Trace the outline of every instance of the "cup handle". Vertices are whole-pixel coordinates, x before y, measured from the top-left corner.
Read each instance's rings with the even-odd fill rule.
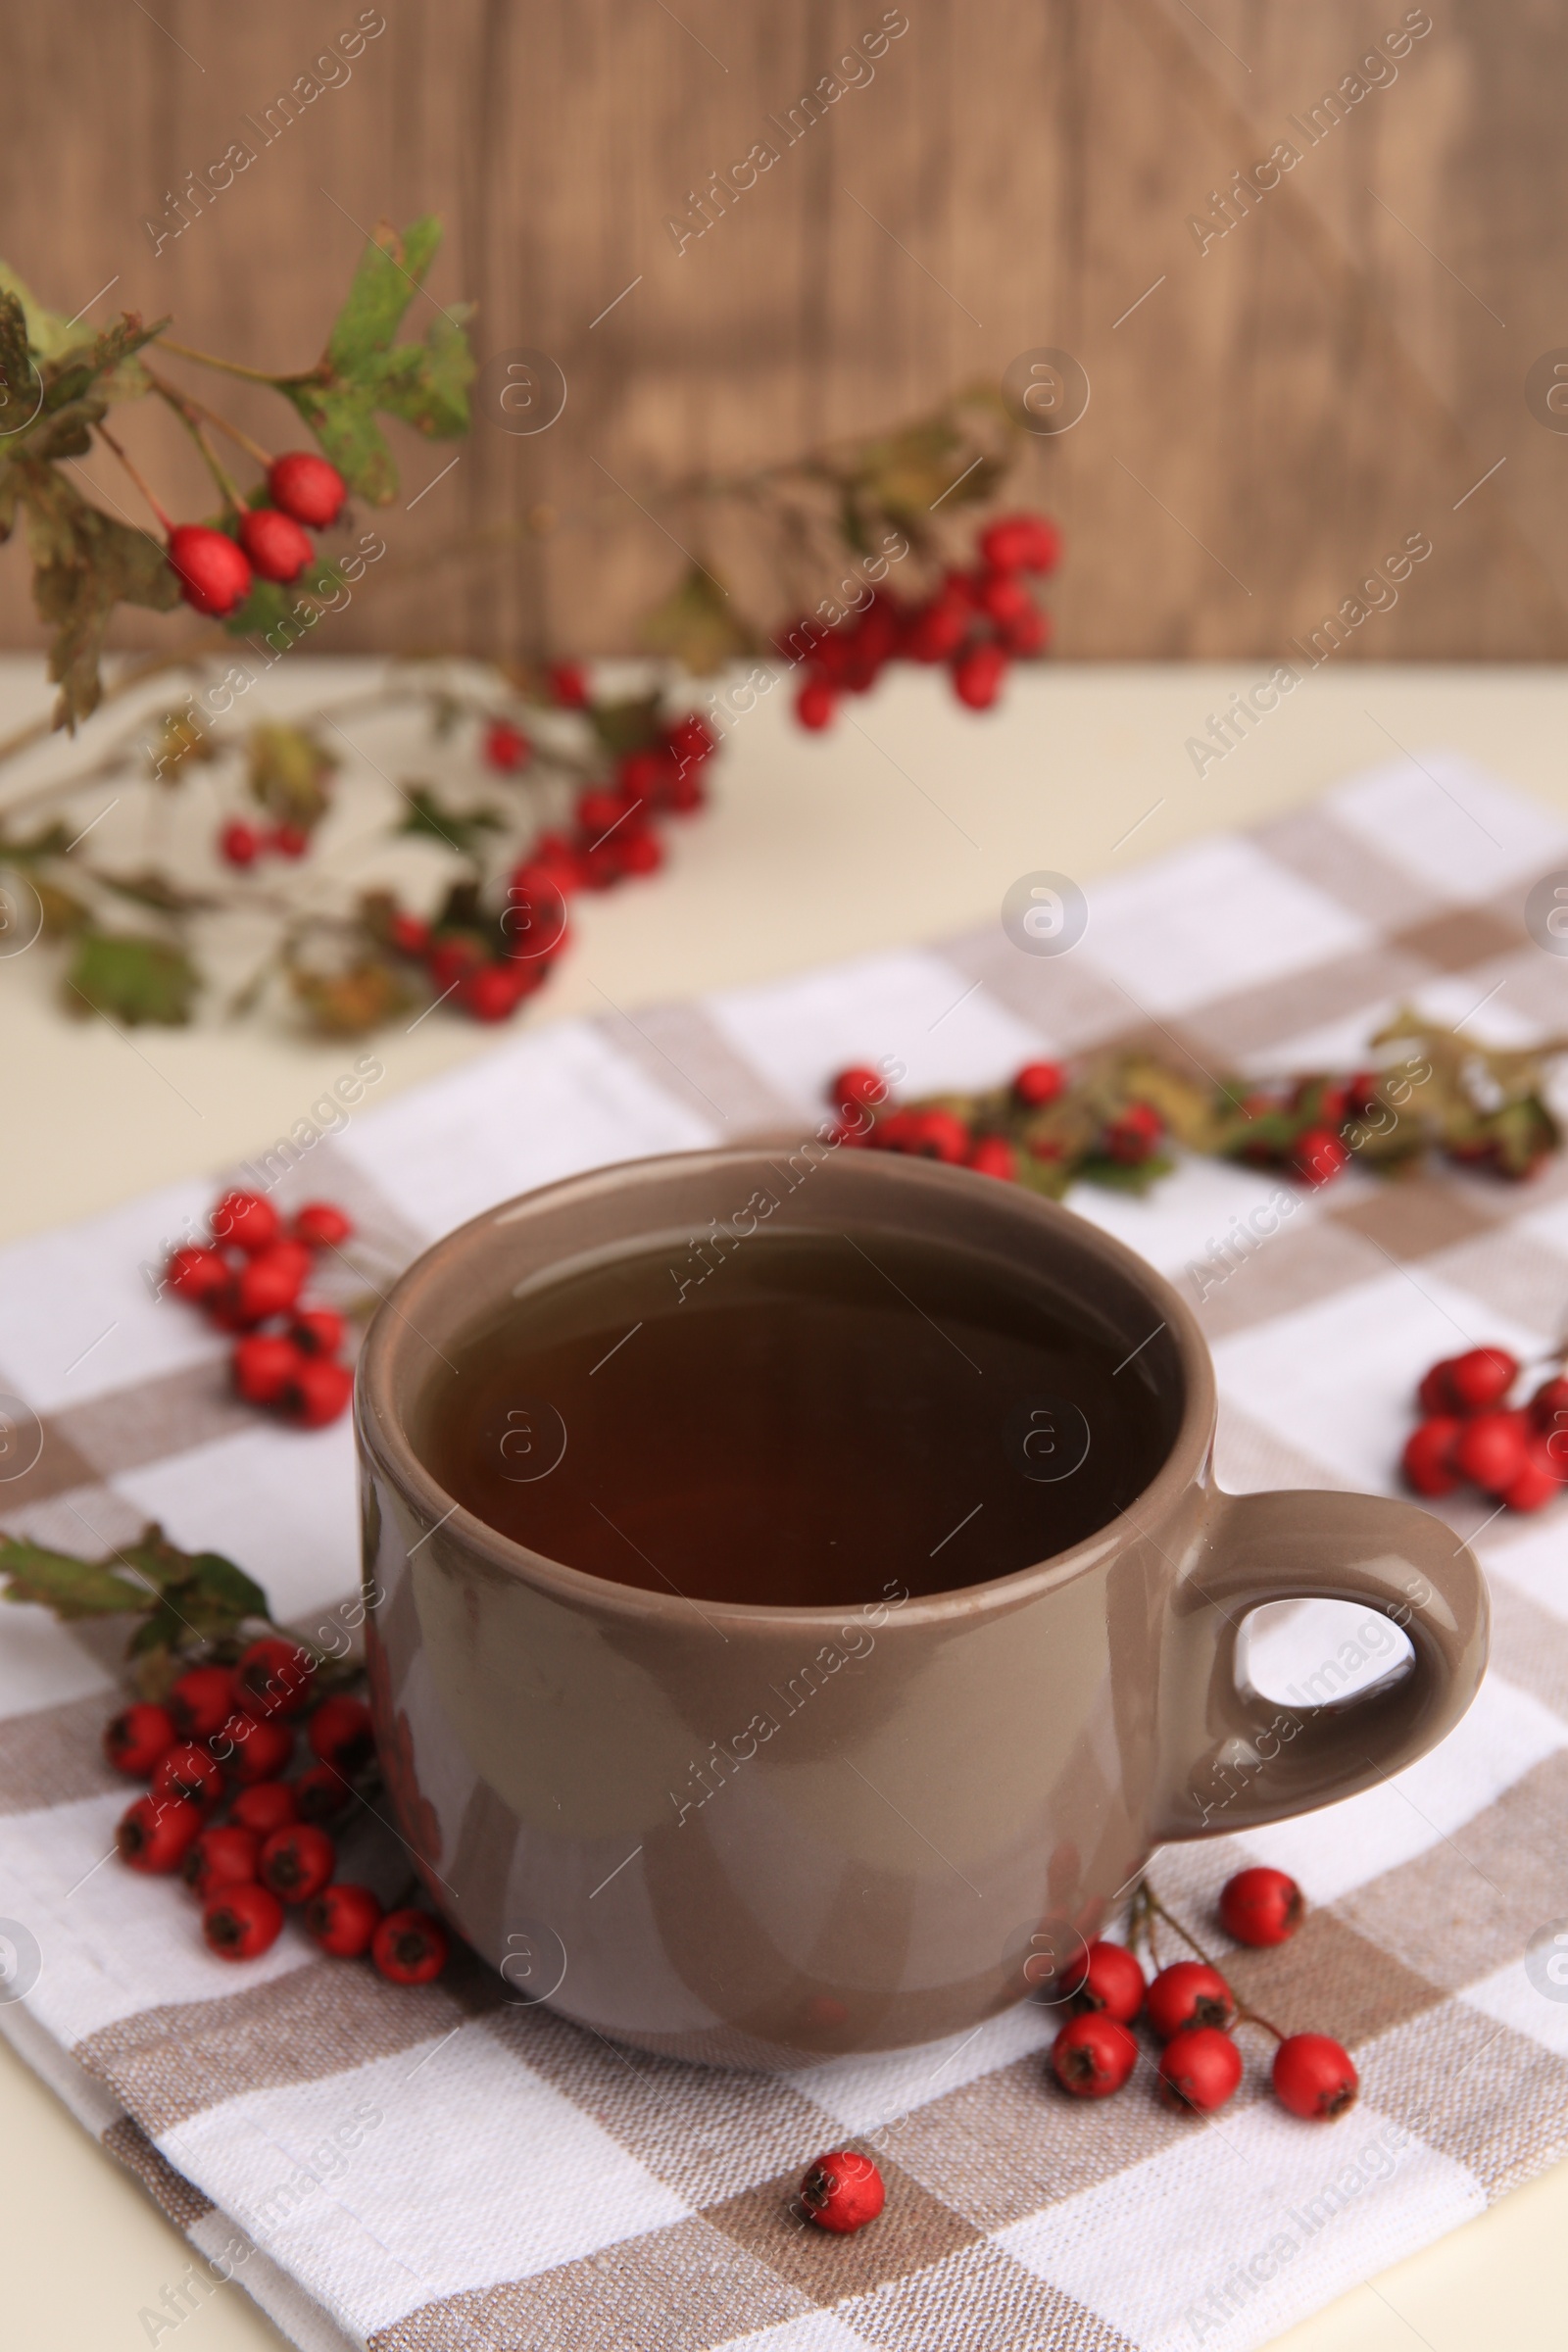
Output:
[[[1485,1579],[1473,1554],[1443,1522],[1411,1503],[1336,1492],[1285,1490],[1233,1496],[1213,1490],[1202,1548],[1179,1573],[1170,1600],[1162,1666],[1163,1791],[1151,1837],[1157,1842],[1227,1834],[1298,1814],[1371,1786],[1429,1751],[1462,1716],[1478,1689],[1489,1651],[1489,1608]],[[1237,1642],[1246,1614],[1262,1604],[1297,1598],[1328,1598],[1365,1605],[1403,1628],[1414,1657],[1369,1690],[1344,1701],[1281,1706],[1238,1680]]]

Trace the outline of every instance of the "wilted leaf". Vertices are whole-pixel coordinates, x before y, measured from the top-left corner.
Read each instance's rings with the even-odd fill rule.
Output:
[[[759,652],[760,641],[741,614],[730,592],[701,565],[694,564],[679,585],[643,619],[639,634],[648,651],[678,661],[692,675],[710,675],[731,662]]]
[[[404,975],[387,961],[367,957],[336,973],[323,973],[296,966],[289,972],[290,986],[314,1028],[323,1035],[348,1037],[365,1034],[414,1003],[414,994]]]
[[[594,704],[588,713],[596,736],[607,752],[617,758],[631,752],[651,747],[662,741],[662,697],[657,691],[651,695]]]
[[[261,722],[252,729],[248,742],[249,787],[252,795],[275,821],[312,829],[327,808],[326,784],[339,765],[338,758],[307,729],[282,722]]]
[[[123,601],[166,612],[181,601],[179,583],[161,544],[146,533],[110,517],[85,502],[57,467],[30,459],[19,466],[34,566],[33,595],[39,615],[57,630],[50,657],[50,674],[62,687],[53,723],[72,727],[96,707],[100,693],[98,666],[104,632],[115,604]]]
[[[119,897],[154,911],[172,914],[209,911],[222,903],[208,895],[182,888],[157,867],[147,867],[136,873],[122,875],[99,871],[93,877],[100,885]]]
[[[190,1019],[192,1003],[201,982],[185,951],[157,939],[90,930],[82,934],[65,983],[66,1007],[81,1016],[93,1010],[132,1026],[145,1022],[181,1026]]]
[[[148,1593],[128,1578],[116,1573],[109,1562],[93,1563],[50,1549],[24,1538],[0,1537],[0,1574],[8,1579],[4,1596],[11,1601],[42,1603],[66,1620],[146,1609]]]
[[[189,760],[208,761],[217,757],[217,746],[211,733],[190,710],[172,710],[162,715],[157,736],[148,749],[149,770],[153,779],[172,784],[180,780],[179,771]]]

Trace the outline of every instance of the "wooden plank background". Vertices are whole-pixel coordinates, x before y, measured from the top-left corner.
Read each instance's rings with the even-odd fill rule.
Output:
[[[694,466],[748,466],[908,415],[1037,346],[1067,348],[1090,373],[1092,407],[1074,432],[1031,449],[1020,489],[1061,518],[1069,552],[1055,591],[1059,652],[1070,658],[1281,658],[1413,532],[1434,550],[1336,658],[1555,659],[1568,647],[1568,441],[1529,414],[1523,380],[1537,356],[1568,342],[1568,151],[1559,129],[1568,71],[1568,13],[1544,0],[1430,0],[1431,31],[1313,147],[1287,127],[1407,18],[1403,0],[1205,0],[1201,16],[1175,0],[906,0],[906,30],[709,233],[678,251],[665,223],[712,170],[727,169],[884,16],[879,0],[382,0],[385,26],[209,209],[157,252],[147,226],[192,170],[204,171],[357,20],[356,6],[286,0],[250,12],[204,0],[39,8],[2,0],[11,101],[0,165],[7,258],[56,309],[172,311],[182,339],[268,367],[311,361],[371,221],[438,210],[449,227],[432,293],[477,298],[479,353],[540,346],[565,370],[567,408],[551,431],[524,439],[479,424],[455,470],[419,499],[452,453],[395,429],[405,485],[382,523],[393,561],[330,625],[332,645],[571,651],[625,647],[636,612],[677,575],[681,558],[635,501]],[[1187,220],[1286,137],[1306,151],[1274,192],[1201,254]],[[203,485],[170,421],[137,415],[133,441],[175,505],[199,513]],[[515,549],[425,569],[421,558],[459,533],[545,509],[562,518]],[[21,548],[0,555],[0,638],[36,644]],[[232,411],[274,447],[292,439],[281,404],[242,386]],[[88,469],[116,499],[136,503],[106,455]],[[156,641],[161,624],[140,619],[121,641]]]

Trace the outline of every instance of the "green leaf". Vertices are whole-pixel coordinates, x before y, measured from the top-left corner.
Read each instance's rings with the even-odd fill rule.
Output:
[[[81,935],[65,985],[65,1004],[81,1017],[93,1010],[133,1026],[143,1022],[181,1026],[190,1020],[192,1001],[201,983],[187,953],[159,939],[90,930]]]
[[[398,834],[438,839],[443,845],[462,854],[472,854],[482,834],[505,831],[506,819],[496,808],[486,806],[461,813],[440,801],[431,788],[417,783],[407,790],[409,812],[396,830]]]
[[[654,746],[662,740],[662,696],[657,690],[650,695],[593,704],[587,713],[599,742],[613,757]]]
[[[17,301],[25,317],[27,338],[31,348],[42,360],[55,359],[82,339],[63,317],[47,310],[38,302],[24,282],[7,264],[0,260],[0,289]]]
[[[0,1574],[8,1579],[4,1595],[10,1601],[41,1603],[52,1608],[59,1617],[69,1620],[147,1609],[149,1594],[126,1578],[116,1574],[107,1562],[93,1563],[46,1548],[24,1538],[0,1537]]]
[[[704,567],[695,563],[677,588],[645,617],[639,633],[648,650],[675,660],[694,675],[709,676],[729,662],[759,651],[760,642],[739,612],[728,590]]]
[[[19,299],[11,292],[0,292],[0,429],[10,434],[30,416],[38,396],[38,371],[29,348],[25,315]]]
[[[429,214],[414,223],[401,235],[384,220],[376,225],[328,338],[325,354],[335,372],[354,376],[371,356],[387,350],[440,245],[442,233],[439,218]]]
[[[327,785],[340,764],[337,756],[307,728],[282,722],[260,722],[251,731],[248,744],[249,789],[254,799],[274,820],[311,829],[322,817],[328,805]]]
[[[414,994],[404,973],[382,957],[368,956],[345,969],[327,974],[298,966],[289,971],[290,986],[312,1028],[320,1035],[336,1037],[357,1037],[380,1025],[414,1003]]]
[[[205,1551],[192,1556],[190,1563],[191,1576],[210,1605],[226,1609],[236,1625],[253,1618],[270,1621],[267,1595],[261,1587],[234,1563],[223,1555]]]

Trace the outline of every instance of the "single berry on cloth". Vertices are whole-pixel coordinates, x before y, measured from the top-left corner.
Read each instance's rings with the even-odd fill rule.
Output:
[[[344,1212],[333,1204],[321,1200],[304,1203],[296,1212],[290,1225],[293,1238],[310,1247],[337,1248],[351,1237],[354,1230],[352,1222]]]
[[[257,1868],[258,1879],[285,1903],[298,1904],[308,1902],[329,1883],[336,1865],[336,1848],[330,1837],[317,1825],[300,1823],[275,1831],[261,1846]]]
[[[1406,1480],[1416,1493],[1433,1498],[1453,1492],[1461,1483],[1461,1475],[1454,1462],[1455,1445],[1465,1425],[1458,1417],[1437,1413],[1420,1422],[1406,1442],[1400,1461]]]
[[[305,1308],[296,1310],[289,1323],[287,1337],[297,1349],[309,1356],[332,1356],[343,1346],[346,1335],[346,1325],[343,1317],[331,1308]]]
[[[1147,1999],[1149,2023],[1163,2041],[1189,2029],[1225,2029],[1236,2019],[1235,1998],[1220,1973],[1207,1963],[1185,1959],[1168,1965],[1155,1976],[1149,1987]]]
[[[505,720],[496,720],[488,727],[483,740],[482,755],[486,764],[498,772],[509,774],[518,773],[525,769],[532,759],[533,747],[528,737],[516,725]]]
[[[1527,1438],[1524,1462],[1516,1476],[1503,1491],[1502,1498],[1507,1507],[1516,1511],[1529,1512],[1542,1508],[1561,1492],[1562,1483],[1568,1476],[1568,1464],[1553,1447],[1553,1442],[1537,1429]]]
[[[1057,1100],[1064,1090],[1066,1082],[1065,1074],[1059,1064],[1052,1061],[1038,1060],[1024,1064],[1013,1077],[1012,1090],[1019,1102],[1029,1107],[1045,1107]]]
[[[116,1844],[122,1859],[131,1868],[147,1874],[168,1875],[178,1869],[187,1850],[203,1826],[203,1816],[196,1804],[175,1800],[158,1800],[149,1795],[137,1799],[122,1817],[116,1832]]]
[[[354,1796],[353,1786],[334,1765],[322,1761],[306,1769],[289,1784],[294,1795],[297,1818],[305,1823],[324,1824],[343,1812]]]
[[[240,1789],[230,1807],[230,1820],[245,1827],[256,1835],[259,1840],[268,1838],[275,1831],[296,1823],[299,1815],[294,1784],[267,1778]]]
[[[323,1427],[338,1418],[347,1407],[353,1393],[354,1375],[350,1366],[324,1357],[303,1357],[281,1394],[280,1401],[288,1417],[304,1428]]]
[[[355,1884],[331,1884],[312,1898],[305,1912],[305,1929],[320,1949],[332,1956],[357,1957],[368,1950],[382,1918],[381,1905],[370,1890]]]
[[[233,1669],[218,1664],[203,1664],[188,1669],[175,1680],[169,1693],[169,1708],[180,1735],[190,1740],[209,1740],[219,1733],[237,1705]]]
[[[181,1876],[204,1902],[224,1886],[254,1882],[260,1841],[255,1833],[232,1821],[206,1828],[194,1838],[181,1863]]]
[[[378,1972],[390,1982],[408,1986],[433,1982],[445,1967],[449,1948],[447,1933],[435,1916],[415,1907],[406,1907],[388,1913],[376,1928],[371,1943],[371,1958]]]
[[[1326,2034],[1304,2033],[1283,2038],[1275,2051],[1272,2070],[1272,2086],[1278,2099],[1294,2114],[1309,2120],[1332,2120],[1350,2106],[1358,2095],[1359,2076],[1344,2046]]]
[[[1453,1446],[1452,1460],[1459,1471],[1488,1493],[1502,1495],[1526,1466],[1530,1423],[1527,1413],[1502,1409],[1482,1409],[1463,1425]]]
[[[135,1702],[111,1719],[103,1736],[104,1751],[111,1766],[132,1778],[148,1779],[166,1751],[174,1745],[179,1733],[172,1710],[150,1702]]]
[[[1237,1942],[1253,1947],[1269,1947],[1285,1942],[1296,1933],[1304,1915],[1304,1899],[1298,1884],[1286,1874],[1269,1866],[1254,1866],[1232,1876],[1221,1890],[1218,1915],[1225,1930]]]
[[[302,1361],[300,1348],[290,1336],[250,1331],[236,1342],[231,1360],[231,1371],[235,1392],[247,1401],[265,1405],[278,1401]]]
[[[311,1270],[310,1252],[303,1244],[283,1238],[256,1250],[238,1270],[232,1287],[235,1317],[246,1326],[287,1311],[295,1302]]]
[[[203,1247],[185,1247],[172,1251],[165,1271],[168,1285],[176,1295],[192,1303],[200,1304],[213,1298],[228,1287],[229,1269],[220,1250]]]
[[[209,1221],[214,1240],[220,1244],[229,1244],[249,1255],[268,1247],[278,1239],[281,1229],[276,1210],[264,1197],[237,1189],[222,1196],[212,1210]]]
[[[263,837],[258,829],[240,819],[233,819],[223,825],[218,837],[219,854],[224,861],[237,869],[244,869],[255,863],[263,849]]]
[[[1178,2032],[1166,2045],[1159,2062],[1160,2088],[1168,2104],[1207,2113],[1223,2105],[1234,2092],[1242,2078],[1243,2060],[1231,2035],[1215,2027],[1200,2025]]]
[[[1101,2012],[1122,2025],[1131,2025],[1143,2007],[1146,1993],[1145,1972],[1135,1955],[1124,1945],[1099,1939],[1088,1948],[1083,1976],[1071,1997],[1071,2007],[1078,2013]]]
[[[800,2186],[800,2199],[813,2223],[832,2233],[851,2234],[878,2217],[885,2205],[885,2186],[876,2165],[866,2155],[855,2150],[835,2150],[819,2156],[808,2169]]]
[[[205,1815],[220,1801],[224,1787],[222,1771],[206,1748],[191,1740],[176,1743],[164,1752],[153,1772],[150,1792],[155,1799],[169,1799],[195,1804]]]
[[[1071,2020],[1057,2034],[1051,2050],[1051,2064],[1062,2088],[1079,2097],[1104,2097],[1122,2088],[1137,2062],[1138,2044],[1125,2025],[1097,2010]]]
[[[205,1906],[202,1925],[205,1941],[218,1956],[234,1961],[258,1957],[274,1943],[283,1924],[283,1910],[278,1898],[260,1883],[249,1883],[222,1887]]]
[[[1517,1378],[1520,1367],[1517,1359],[1505,1350],[1482,1346],[1448,1361],[1446,1368],[1447,1389],[1455,1408],[1464,1413],[1479,1413],[1500,1403]]]

